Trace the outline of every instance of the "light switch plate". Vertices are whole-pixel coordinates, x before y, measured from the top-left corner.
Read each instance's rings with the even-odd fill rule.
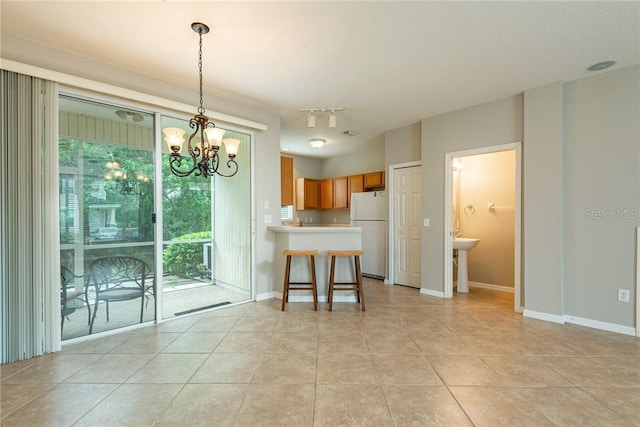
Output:
[[[264,215],[264,223],[267,224],[271,224],[272,220],[272,219],[271,215]]]
[[[428,218],[424,218],[424,227],[430,227],[430,219]]]

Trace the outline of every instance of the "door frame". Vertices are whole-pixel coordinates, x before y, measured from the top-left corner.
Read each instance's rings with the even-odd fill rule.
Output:
[[[387,261],[388,269],[387,267],[388,275],[384,282],[385,284],[394,285],[395,283],[395,247],[394,243],[395,239],[395,187],[396,170],[412,167],[422,167],[422,160],[402,163],[394,164],[388,166],[388,177],[387,182],[388,204],[389,204],[388,211],[388,244],[389,252]]]
[[[445,153],[444,164],[444,226],[443,230],[444,252],[443,260],[444,274],[444,298],[453,298],[453,258],[452,237],[453,226],[451,218],[453,213],[453,207],[452,192],[453,188],[452,169],[453,158],[462,157],[514,150],[516,156],[514,218],[514,312],[522,313],[524,306],[522,299],[522,206],[522,142],[510,143]]]

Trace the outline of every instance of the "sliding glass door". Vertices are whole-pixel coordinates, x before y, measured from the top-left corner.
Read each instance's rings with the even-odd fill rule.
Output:
[[[163,271],[162,280],[163,299],[162,308],[162,318],[169,318],[251,299],[251,206],[250,157],[251,137],[247,134],[226,130],[224,136],[241,140],[237,159],[239,170],[235,176],[227,178],[217,176],[206,178],[194,174],[181,178],[174,175],[168,167],[168,149],[163,145],[162,168]],[[163,116],[161,120],[161,128],[173,127],[185,129],[187,139],[191,132],[187,121]],[[222,147],[221,151],[222,163],[221,169],[227,174],[226,155]]]
[[[153,216],[154,210],[153,182],[154,118],[151,114],[63,96],[59,101],[59,151],[60,173],[59,188],[61,267],[61,326],[63,339],[78,337],[155,319],[154,234]],[[136,259],[146,266],[143,273],[139,267],[127,267],[134,271],[123,272],[126,277],[116,278],[116,269],[122,269],[130,259]],[[109,267],[99,266],[98,260],[109,261]]]
[[[251,263],[252,254],[251,211],[251,135],[228,128],[224,137],[239,139],[241,143],[236,159],[239,167],[238,173],[231,178],[191,176],[179,178],[169,170],[167,145],[158,139],[163,127],[180,127],[190,134],[188,119],[178,119],[130,108],[91,101],[68,95],[59,97],[59,160],[60,168],[59,191],[61,278],[60,296],[62,336],[64,340],[161,319],[166,319],[249,300],[252,296]],[[221,147],[222,169],[228,173],[225,150]]]

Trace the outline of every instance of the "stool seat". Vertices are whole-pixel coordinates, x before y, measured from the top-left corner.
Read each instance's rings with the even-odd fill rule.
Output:
[[[283,287],[282,303],[281,310],[285,311],[285,305],[288,301],[290,290],[311,290],[313,294],[314,306],[314,310],[317,310],[318,301],[316,280],[315,257],[319,252],[316,250],[285,250],[281,253],[286,257],[285,275]],[[309,257],[310,269],[310,282],[292,282],[290,278],[292,258],[295,256]]]
[[[363,251],[361,250],[340,251],[338,250],[330,250],[328,251],[328,255],[329,257],[338,256],[357,256],[359,257],[363,255]]]
[[[290,256],[288,255],[295,256],[315,256],[319,253],[318,252],[317,250],[284,250],[283,253],[284,256]]]
[[[334,291],[356,291],[357,300],[361,305],[361,310],[365,311],[364,289],[363,287],[360,260],[360,258],[363,254],[362,250],[329,250],[328,255],[331,259],[328,297],[329,307],[329,311],[332,311],[333,297]],[[336,257],[354,257],[354,270],[355,282],[335,282],[335,271]]]

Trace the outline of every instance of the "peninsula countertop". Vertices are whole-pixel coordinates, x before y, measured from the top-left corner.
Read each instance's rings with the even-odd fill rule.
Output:
[[[316,225],[306,225],[300,226],[290,225],[272,226],[268,226],[267,229],[279,233],[315,233],[319,232],[324,233],[333,233],[337,232],[342,233],[358,233],[362,231],[362,227],[354,227],[347,224],[318,224]]]

